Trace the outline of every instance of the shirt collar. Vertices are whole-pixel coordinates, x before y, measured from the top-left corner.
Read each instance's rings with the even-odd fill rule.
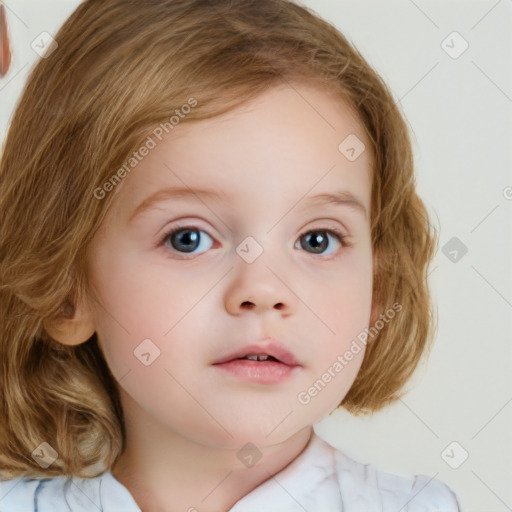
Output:
[[[314,432],[305,448],[293,461],[275,475],[265,481],[241,499],[228,512],[253,512],[257,510],[275,510],[281,512],[303,512],[307,510],[342,510],[342,501],[339,489],[334,455],[335,449],[319,437]]]
[[[280,471],[266,480],[238,501],[228,512],[253,512],[257,510],[275,510],[281,512],[303,512],[307,510],[342,510],[342,500],[340,494],[335,465],[334,448],[319,437],[313,432],[307,445],[299,455]],[[103,474],[100,492],[100,500],[104,512],[114,512],[120,510],[124,512],[142,512],[129,491],[108,471]]]

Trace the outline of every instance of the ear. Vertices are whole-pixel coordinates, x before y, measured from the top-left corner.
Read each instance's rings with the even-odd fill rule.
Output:
[[[45,319],[43,322],[46,332],[54,339],[59,342],[66,345],[78,345],[88,340],[95,332],[94,324],[92,315],[86,300],[79,300],[74,307],[70,301],[66,301],[62,311],[58,316],[50,319]]]

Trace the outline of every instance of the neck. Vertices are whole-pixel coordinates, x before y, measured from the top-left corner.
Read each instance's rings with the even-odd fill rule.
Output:
[[[126,424],[126,449],[111,470],[114,477],[127,488],[143,512],[195,511],[210,512],[228,511],[243,497],[292,462],[306,447],[314,430],[309,426],[299,431],[283,442],[265,447],[257,447],[262,457],[252,466],[249,451],[246,466],[240,461],[240,449],[226,448],[201,444],[176,432],[165,429],[162,425],[140,421],[133,421],[133,417]]]

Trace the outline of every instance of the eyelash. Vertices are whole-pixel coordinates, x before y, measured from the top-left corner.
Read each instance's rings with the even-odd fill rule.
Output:
[[[350,242],[348,236],[344,234],[341,230],[334,228],[324,229],[326,228],[314,228],[304,232],[299,236],[299,240],[303,236],[315,232],[322,231],[335,236],[343,248],[352,247],[353,244]],[[165,246],[165,241],[179,231],[186,229],[201,231],[206,231],[196,226],[184,224],[182,225],[178,225],[167,231],[160,238],[155,247],[164,247],[171,250],[170,248]],[[324,257],[324,259],[336,259],[340,254],[336,254],[328,257]],[[177,253],[183,255],[183,259],[190,259],[185,253]],[[320,254],[318,256],[322,257],[324,255]],[[316,254],[309,253],[314,256]],[[208,234],[212,239],[214,238]]]

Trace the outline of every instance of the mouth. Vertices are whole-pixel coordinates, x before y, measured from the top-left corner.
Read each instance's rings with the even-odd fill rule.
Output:
[[[237,360],[246,360],[260,362],[275,362],[290,366],[300,366],[294,355],[286,349],[278,342],[273,340],[269,343],[261,343],[244,347],[225,356],[213,364],[221,364]]]
[[[244,360],[265,361],[269,361],[282,362],[270,355],[266,354],[249,354],[243,357],[237,358],[239,360]]]
[[[263,384],[277,384],[288,380],[298,372],[301,366],[293,355],[277,342],[272,342],[264,346],[260,345],[248,346],[226,356],[217,361],[213,366],[236,380],[241,380]]]

